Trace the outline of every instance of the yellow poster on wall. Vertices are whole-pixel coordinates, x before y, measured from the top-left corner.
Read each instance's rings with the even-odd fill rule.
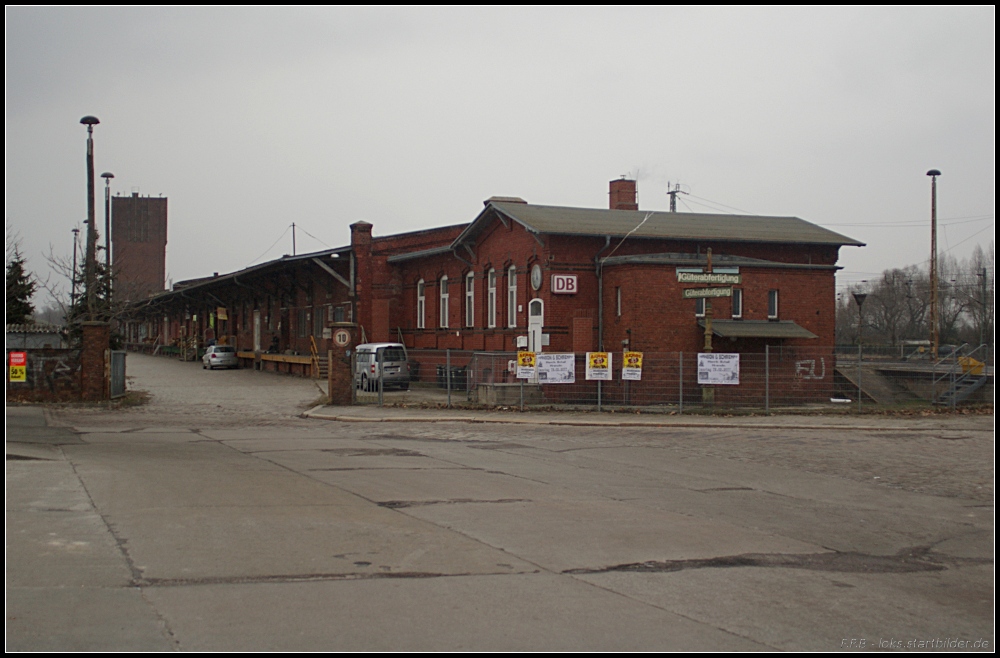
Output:
[[[595,380],[612,381],[612,354],[608,352],[587,352],[586,380]]]
[[[535,377],[536,373],[536,353],[528,351],[519,351],[517,354],[517,368],[516,377],[519,379],[531,379]]]
[[[642,370],[642,352],[626,351],[623,355],[622,380],[631,381],[640,381]]]

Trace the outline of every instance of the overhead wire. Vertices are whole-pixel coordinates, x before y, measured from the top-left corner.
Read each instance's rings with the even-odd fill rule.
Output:
[[[248,267],[252,265],[258,261],[269,252],[277,245],[279,241],[285,237],[292,225],[289,225],[269,247],[262,253],[245,266]]]

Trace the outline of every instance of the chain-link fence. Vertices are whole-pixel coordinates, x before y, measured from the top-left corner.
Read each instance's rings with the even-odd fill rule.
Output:
[[[905,351],[846,347],[769,347],[762,353],[715,353],[711,356],[686,352],[642,352],[639,367],[625,372],[622,352],[608,354],[609,367],[595,370],[586,353],[538,355],[533,369],[519,368],[518,353],[445,350],[409,350],[407,357],[409,377],[404,386],[398,378],[357,387],[357,403],[368,403],[507,408],[554,408],[600,410],[640,410],[646,412],[677,413],[724,411],[834,410],[857,411],[944,406],[993,401],[993,350],[963,346],[937,361]]]

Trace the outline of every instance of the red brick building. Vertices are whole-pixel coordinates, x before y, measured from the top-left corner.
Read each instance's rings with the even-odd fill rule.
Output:
[[[762,351],[766,341],[834,345],[835,277],[839,247],[862,243],[796,218],[637,211],[635,181],[617,180],[611,182],[611,208],[604,210],[530,205],[519,199],[493,197],[470,225],[373,239],[369,223],[352,225],[352,250],[358,263],[357,318],[372,340],[394,340],[401,334],[407,347],[499,351],[516,350],[519,335],[538,351],[579,352],[620,349],[625,340],[635,350],[697,352],[704,343],[703,301],[683,298],[683,289],[707,286],[680,282],[678,273],[705,272],[711,249],[713,272],[740,275],[732,297],[712,300],[714,334],[729,341],[729,351]]]
[[[544,352],[620,351],[624,346],[644,352],[700,352],[704,343],[704,301],[684,298],[684,289],[711,286],[681,282],[682,276],[707,272],[710,249],[713,273],[738,276],[732,296],[712,299],[713,332],[720,351],[760,353],[766,346],[830,346],[834,345],[835,277],[839,247],[862,243],[794,217],[746,216],[638,211],[634,180],[611,181],[608,210],[533,205],[512,197],[492,197],[471,223],[387,236],[375,236],[369,222],[351,224],[351,244],[342,248],[284,258],[238,272],[188,282],[152,299],[147,316],[159,314],[145,333],[165,343],[180,335],[229,339],[245,351],[276,349],[308,355],[314,342],[320,355],[329,347],[327,326],[339,320],[358,324],[367,341],[403,341],[416,359],[424,348],[510,352],[521,346]]]

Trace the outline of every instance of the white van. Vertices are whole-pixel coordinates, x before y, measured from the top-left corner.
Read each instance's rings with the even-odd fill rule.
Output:
[[[410,368],[405,346],[400,343],[367,343],[356,346],[356,363],[354,376],[355,386],[363,391],[378,391],[378,380],[381,378],[383,390],[394,388],[402,390],[408,390],[410,381]]]

